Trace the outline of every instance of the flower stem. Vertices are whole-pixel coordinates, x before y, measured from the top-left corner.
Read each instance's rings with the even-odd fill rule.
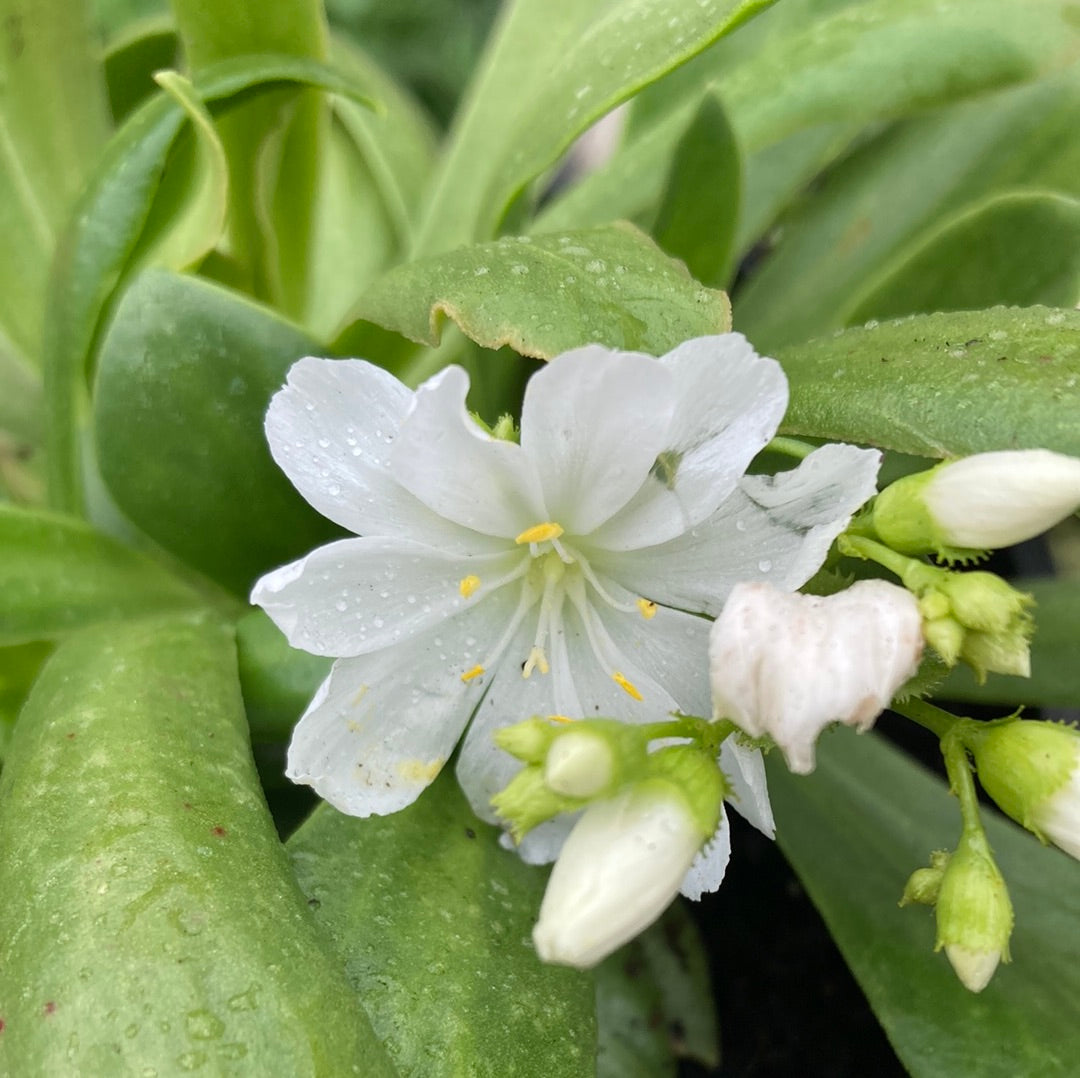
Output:
[[[975,788],[972,770],[960,731],[950,731],[942,740],[942,751],[951,791],[959,799],[964,838],[977,837],[981,842],[985,842],[984,834],[979,813],[977,793]]]
[[[876,562],[902,579],[912,566],[923,564],[907,556],[899,553],[868,537],[847,532],[840,535],[837,540],[838,549],[842,554]]]
[[[902,702],[894,701],[890,706],[890,710],[907,718],[943,739],[960,724],[967,721],[921,699],[912,698]]]
[[[818,447],[797,439],[783,436],[779,436],[772,439],[766,446],[766,450],[792,457],[799,460],[803,460]]]

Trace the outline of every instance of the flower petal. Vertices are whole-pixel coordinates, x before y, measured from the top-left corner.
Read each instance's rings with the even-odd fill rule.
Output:
[[[437,514],[470,529],[490,535],[513,538],[527,528],[547,520],[538,479],[521,446],[486,434],[469,414],[464,403],[469,385],[468,374],[461,368],[452,365],[420,386],[391,450],[390,467],[395,479]]]
[[[356,658],[340,659],[296,728],[288,751],[288,778],[309,785],[342,812],[358,816],[390,813],[407,806],[435,778],[457,741],[485,686],[480,678],[464,682],[452,648],[443,640],[463,640],[489,632],[488,613],[476,608],[401,645]],[[496,618],[509,617],[514,596],[495,595],[491,600]]]
[[[732,587],[739,582],[765,578],[777,587],[793,591],[807,581],[820,566],[833,540],[846,526],[853,512],[874,493],[880,453],[835,443],[814,451],[795,469],[774,476],[746,476],[714,515],[688,532],[659,546],[623,552],[595,552],[591,559],[594,568],[619,581],[624,588],[667,606],[718,616]]]
[[[667,444],[659,448],[650,481],[644,484],[635,499],[592,538],[597,545],[609,550],[635,549],[669,540],[708,518],[731,492],[753,458],[774,435],[787,407],[788,390],[785,376],[777,361],[757,355],[742,335],[733,333],[688,340],[659,360],[674,377],[677,404]]]
[[[723,881],[730,858],[731,846],[730,826],[725,812],[721,806],[720,822],[716,832],[695,858],[684,878],[680,887],[681,894],[687,898],[696,901],[704,894],[716,891]]]
[[[286,386],[272,398],[264,424],[272,456],[304,498],[323,515],[356,534],[400,536],[423,535],[432,544],[453,549],[478,549],[478,537],[455,526],[432,512],[392,478],[388,469],[389,451],[414,394],[387,371],[363,360],[330,360],[307,357],[296,362],[289,370]]]
[[[539,865],[551,863],[558,857],[563,845],[581,814],[577,813],[562,814],[539,825],[527,833],[519,844],[515,844],[511,836],[505,832],[500,837],[500,845],[509,850],[515,851],[526,864]]]
[[[522,410],[521,444],[541,479],[549,520],[558,522],[570,535],[587,535],[626,504],[646,480],[659,452],[664,448],[675,407],[674,383],[668,371],[654,357],[592,345],[560,355],[529,379]]]
[[[763,758],[760,750],[742,744],[733,736],[729,736],[721,746],[720,765],[732,788],[728,801],[746,820],[770,839],[775,838],[775,824],[769,796]]]
[[[256,582],[251,601],[263,607],[293,646],[311,653],[339,657],[355,656],[407,641],[412,636],[468,607],[483,603],[503,579],[522,563],[524,555],[518,550],[469,558],[405,540],[374,537],[342,540],[317,549],[302,559],[273,571]],[[466,577],[475,577],[481,583],[465,597],[462,584]]]

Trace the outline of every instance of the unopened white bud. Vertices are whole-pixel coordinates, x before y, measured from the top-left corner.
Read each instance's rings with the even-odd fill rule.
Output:
[[[593,797],[610,784],[613,773],[613,750],[603,738],[591,733],[573,731],[561,735],[552,742],[544,765],[544,779],[549,788],[565,796],[579,798]]]
[[[939,553],[943,548],[998,549],[1032,538],[1066,518],[1080,507],[1080,459],[1040,449],[983,453],[944,463],[924,472],[901,479],[882,492],[874,506],[874,525],[884,542],[908,553]]]
[[[550,877],[533,935],[537,952],[544,961],[589,969],[652,923],[675,897],[694,858],[706,840],[684,798],[672,783],[654,779],[588,807],[566,839]]]
[[[827,598],[785,592],[761,583],[737,584],[711,631],[709,658],[715,717],[730,719],[752,736],[770,735],[783,752],[791,771],[808,774],[815,767],[814,744],[823,727],[838,721],[863,730],[869,728],[897,691],[917,670],[923,647],[920,613],[916,599],[907,590],[882,581],[863,581]]]

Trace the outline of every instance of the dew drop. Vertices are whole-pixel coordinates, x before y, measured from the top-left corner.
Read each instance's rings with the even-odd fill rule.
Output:
[[[772,561],[767,559],[763,559],[758,562],[758,568],[761,572],[766,573],[770,571],[772,567]]]

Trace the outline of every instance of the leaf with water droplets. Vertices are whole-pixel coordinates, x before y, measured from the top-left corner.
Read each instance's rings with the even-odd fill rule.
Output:
[[[378,280],[363,296],[353,315],[416,341],[436,346],[447,317],[477,344],[493,349],[508,345],[522,354],[546,359],[589,342],[661,355],[688,338],[726,332],[730,327],[730,305],[724,293],[704,287],[690,277],[683,264],[666,256],[647,235],[627,223],[598,228],[532,237],[508,237],[495,242],[470,246],[396,268]]]
[[[781,429],[787,433],[858,442],[927,457],[941,457],[994,450],[1043,447],[1080,457],[1080,311],[1041,307],[996,309],[923,315],[851,329],[779,351],[779,357],[792,388],[789,409]]]

